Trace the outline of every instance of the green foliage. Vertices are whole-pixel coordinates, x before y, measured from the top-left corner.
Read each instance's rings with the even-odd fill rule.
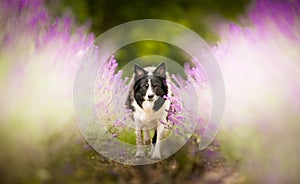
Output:
[[[213,20],[225,19],[231,21],[237,22],[238,16],[244,14],[246,9],[250,4],[251,0],[194,0],[188,1],[182,0],[162,1],[158,0],[148,1],[132,0],[128,1],[122,0],[87,0],[81,0],[73,1],[69,0],[55,1],[50,1],[48,0],[47,3],[53,13],[58,16],[67,13],[73,17],[79,23],[91,22],[91,29],[90,31],[94,33],[96,37],[105,31],[120,24],[131,21],[141,19],[163,19],[173,21],[188,27],[197,33],[209,43],[213,43],[217,41],[218,37],[216,29],[212,23]],[[120,64],[122,66],[134,58],[146,55],[162,55],[173,59],[182,65],[188,58],[181,52],[177,52],[180,50],[163,43],[146,41],[145,43],[136,43],[123,48],[115,54],[116,58]]]
[[[126,143],[135,145],[136,143],[136,141],[135,130],[128,128],[122,128],[122,130],[119,130],[117,134],[117,139],[119,139],[121,141]]]

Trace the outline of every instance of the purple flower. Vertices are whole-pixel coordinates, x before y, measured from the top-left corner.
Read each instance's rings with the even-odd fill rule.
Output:
[[[122,121],[118,119],[114,122],[114,126],[119,127],[125,127],[124,121],[123,123]],[[123,120],[126,121],[126,120],[127,119]]]
[[[300,15],[300,1],[284,1],[258,0],[250,11],[248,25],[244,26],[241,25],[229,24],[226,29],[221,31],[222,38],[218,44],[214,47],[213,51],[219,64],[223,74],[226,90],[226,112],[219,137],[224,155],[232,160],[238,160],[242,169],[246,171],[252,177],[250,180],[260,183],[296,183],[300,180],[296,172],[288,172],[292,170],[298,170],[300,163],[299,154],[300,148],[296,140],[299,140],[299,127],[300,118],[299,114],[300,100],[299,96],[300,92],[300,74],[299,70],[300,66]]]

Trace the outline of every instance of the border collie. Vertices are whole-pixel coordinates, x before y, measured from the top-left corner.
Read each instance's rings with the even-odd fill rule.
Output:
[[[136,142],[137,148],[136,157],[141,158],[145,157],[144,145],[151,145],[150,134],[149,130],[156,130],[152,139],[151,158],[154,159],[161,159],[162,156],[161,151],[161,142],[164,137],[167,131],[161,121],[166,123],[167,119],[168,111],[170,107],[170,101],[163,97],[171,94],[171,90],[168,84],[169,84],[165,64],[161,63],[158,67],[149,67],[143,68],[136,64],[135,63],[134,70],[133,81],[131,87],[128,98],[127,102],[127,106],[132,110],[133,119],[135,123],[136,129]]]

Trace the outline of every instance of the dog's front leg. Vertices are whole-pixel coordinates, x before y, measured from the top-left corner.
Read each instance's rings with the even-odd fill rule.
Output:
[[[142,130],[138,129],[136,131],[136,139],[137,151],[135,156],[140,158],[145,157],[144,147],[143,143],[142,134]]]
[[[161,159],[162,155],[161,154],[162,140],[164,137],[164,133],[165,129],[163,125],[160,122],[157,127],[157,136],[156,143],[154,149],[154,151],[151,157],[152,159],[156,160]]]
[[[150,145],[151,143],[150,134],[149,130],[143,130],[143,136],[144,144],[146,145]]]

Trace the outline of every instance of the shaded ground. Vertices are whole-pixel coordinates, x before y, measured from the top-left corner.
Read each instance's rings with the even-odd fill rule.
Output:
[[[220,153],[220,147],[216,142],[211,145],[204,151],[199,151],[195,140],[193,139],[172,157],[154,164],[142,166],[129,166],[110,161],[93,150],[83,141],[79,144],[69,148],[71,151],[67,151],[62,155],[51,161],[46,169],[45,178],[45,183],[99,183],[103,184],[108,183],[131,183],[136,184],[141,183],[146,184],[165,183],[163,184],[174,183],[245,183],[244,178],[231,166],[222,157]],[[83,150],[78,153],[78,150]],[[79,149],[76,151],[73,149]]]

